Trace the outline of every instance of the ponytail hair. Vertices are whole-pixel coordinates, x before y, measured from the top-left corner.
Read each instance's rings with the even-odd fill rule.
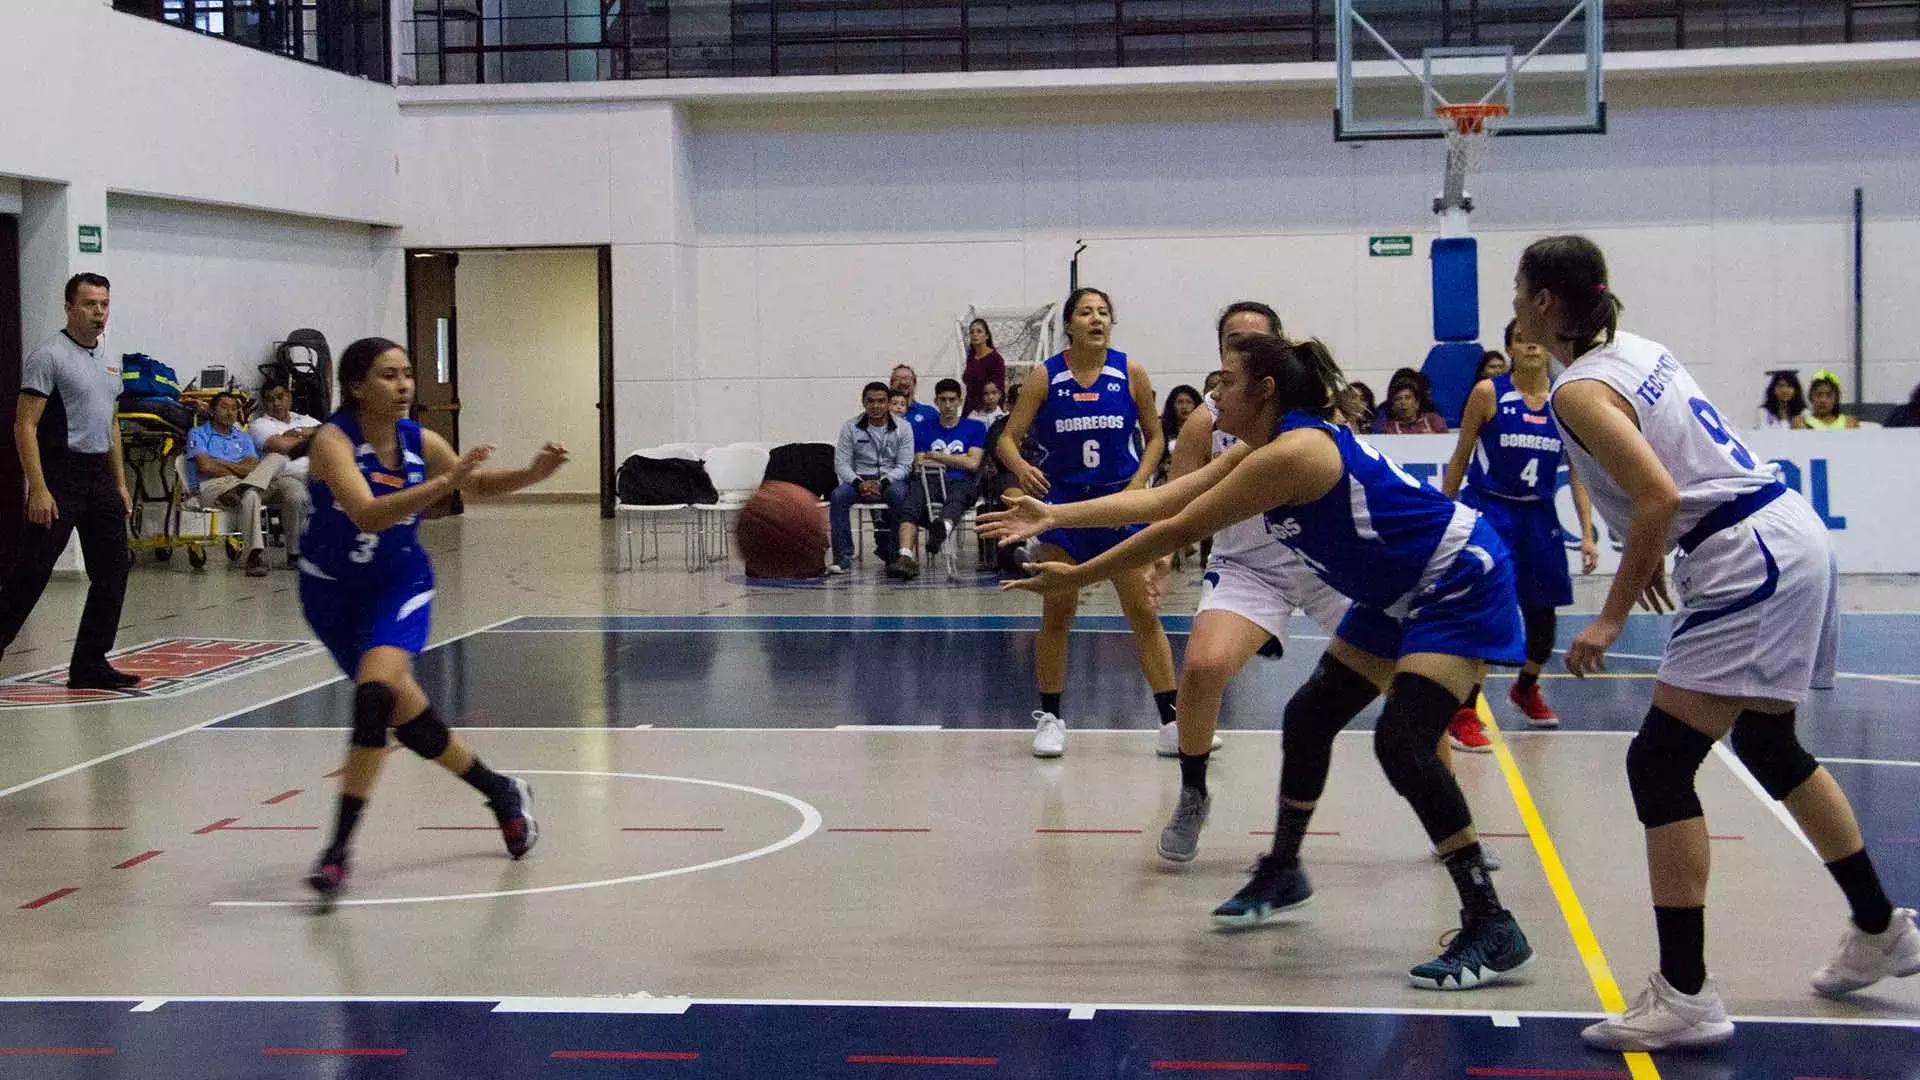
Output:
[[[1344,376],[1325,345],[1318,338],[1292,343],[1278,336],[1252,332],[1240,332],[1228,336],[1226,343],[1227,350],[1240,355],[1250,382],[1273,379],[1276,407],[1280,416],[1297,409],[1325,420],[1331,420],[1346,391]]]
[[[1625,303],[1610,289],[1605,257],[1597,245],[1581,235],[1562,235],[1537,240],[1526,249],[1520,260],[1519,271],[1531,291],[1546,290],[1562,302],[1563,325],[1555,336],[1583,353],[1596,340],[1612,344]]]

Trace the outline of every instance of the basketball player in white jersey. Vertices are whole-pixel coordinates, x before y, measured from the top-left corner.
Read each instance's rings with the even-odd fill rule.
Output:
[[[1256,516],[1237,522],[1215,535],[1203,578],[1202,593],[1183,658],[1176,723],[1162,726],[1159,754],[1180,759],[1181,789],[1173,817],[1162,833],[1156,850],[1166,860],[1184,863],[1196,857],[1199,832],[1211,809],[1206,776],[1225,685],[1257,654],[1279,655],[1291,611],[1300,606],[1331,637],[1350,606],[1346,598],[1318,579],[1300,558],[1270,536],[1262,519]],[[1173,480],[1197,471],[1239,441],[1217,427],[1218,401],[1209,393],[1202,408],[1192,412],[1176,440],[1170,475]],[[1223,349],[1228,336],[1242,331],[1281,335],[1280,317],[1268,306],[1255,301],[1230,303],[1216,324],[1216,339]]]
[[[1892,908],[1868,856],[1850,805],[1834,779],[1803,749],[1795,733],[1795,709],[1807,693],[1823,643],[1838,630],[1835,565],[1826,529],[1807,503],[1741,444],[1686,370],[1658,343],[1616,330],[1622,304],[1609,286],[1603,253],[1585,237],[1559,236],[1532,243],[1520,259],[1514,304],[1519,338],[1544,344],[1567,366],[1551,396],[1552,409],[1570,455],[1603,518],[1628,540],[1602,612],[1575,636],[1565,659],[1577,677],[1600,669],[1637,598],[1656,611],[1670,605],[1663,570],[1666,551],[1679,548],[1674,574],[1681,616],[1660,662],[1652,704],[1627,753],[1626,769],[1637,815],[1644,825],[1661,967],[1627,1014],[1585,1028],[1587,1042],[1609,1050],[1650,1051],[1724,1041],[1734,1030],[1704,960],[1704,908],[1709,864],[1708,833],[1693,777],[1717,740],[1731,731],[1733,750],[1771,796],[1785,803],[1844,893],[1853,915],[1836,957],[1811,978],[1815,991],[1832,996],[1863,988],[1886,976],[1920,974],[1920,937],[1912,910]]]

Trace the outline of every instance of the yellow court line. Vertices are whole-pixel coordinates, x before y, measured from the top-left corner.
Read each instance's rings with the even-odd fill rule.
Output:
[[[1626,1003],[1563,864],[1509,748],[1491,712],[1484,693],[1478,701],[1478,714],[1490,737],[1494,753],[1563,916],[1602,1006],[1611,1013],[1618,1013],[1626,1010]],[[1647,1052],[1627,1052],[1623,1054],[1632,1080],[1659,1080],[1660,1075]]]

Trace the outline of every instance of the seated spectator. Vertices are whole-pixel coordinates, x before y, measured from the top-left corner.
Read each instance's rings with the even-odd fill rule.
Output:
[[[271,383],[262,389],[263,412],[248,424],[248,432],[259,455],[279,454],[291,459],[281,474],[305,482],[309,477],[309,462],[306,455],[313,437],[322,422],[305,415],[292,412],[292,391],[285,383]]]
[[[978,476],[983,512],[1005,509],[1006,494],[1025,494],[1019,487],[1017,475],[994,453],[990,451],[984,455]],[[1024,575],[1023,564],[1026,554],[1024,545],[993,546],[991,551],[1002,573],[1017,576]],[[1003,415],[988,427],[985,445],[990,448],[998,446],[1010,416]],[[1039,456],[1040,450],[1033,433],[1029,431],[1018,449],[1025,460],[1032,461]],[[1006,406],[1010,413],[1017,403],[1022,387],[1017,383],[1010,388]]]
[[[1200,392],[1189,385],[1181,384],[1171,389],[1165,398],[1161,420],[1161,427],[1167,438],[1167,448],[1161,459],[1156,475],[1155,484],[1161,484],[1167,482],[1169,468],[1178,434],[1193,411],[1201,405]]]
[[[1477,366],[1473,381],[1474,386],[1483,380],[1507,373],[1511,368],[1511,364],[1507,356],[1499,350],[1485,350],[1481,360]]]
[[[980,407],[969,412],[967,419],[979,421],[984,427],[990,427],[997,421],[1008,414],[1003,405],[1005,395],[1001,384],[987,381],[982,388],[980,398]]]
[[[1375,394],[1367,383],[1355,381],[1348,384],[1350,397],[1346,405],[1350,410],[1348,417],[1349,423],[1356,434],[1363,434],[1371,431],[1375,420],[1377,405]]]
[[[937,422],[938,414],[934,407],[916,401],[917,387],[917,374],[910,365],[900,364],[893,369],[890,380],[890,390],[904,393],[906,400],[905,417],[915,429]]]
[[[907,495],[906,479],[914,460],[914,434],[907,422],[889,414],[887,385],[871,381],[862,391],[863,412],[845,424],[837,441],[834,464],[838,484],[829,497],[829,513],[833,560],[826,571],[830,576],[849,573],[854,552],[849,508],[856,502],[886,504],[891,518],[897,521]]]
[[[897,389],[891,389],[888,395],[888,412],[894,417],[906,420],[909,407],[913,404],[911,397],[907,392]]]
[[[927,430],[927,447],[915,457],[921,473],[909,487],[907,502],[899,526],[899,553],[888,573],[909,580],[919,575],[914,553],[918,527],[928,529],[927,552],[930,557],[939,553],[948,535],[978,499],[977,475],[985,452],[987,428],[977,420],[960,417],[964,389],[957,380],[943,379],[936,385],[935,400],[939,418]],[[932,513],[931,502],[940,502],[938,515]]]
[[[965,388],[965,402],[963,407],[969,419],[975,419],[974,414],[985,408],[985,387],[997,386],[1003,398],[1006,381],[1005,361],[995,347],[989,326],[984,319],[974,319],[969,327],[969,349],[962,377]]]
[[[1447,433],[1448,427],[1433,405],[1423,376],[1403,368],[1390,385],[1386,407],[1380,410],[1375,419],[1373,430],[1377,434],[1404,434]]]
[[[1920,384],[1916,384],[1910,393],[1910,397],[1907,403],[1894,409],[1883,421],[1883,426],[1889,428],[1920,427]]]
[[[1789,429],[1798,426],[1795,422],[1806,410],[1808,404],[1796,371],[1782,369],[1770,373],[1767,391],[1758,410],[1757,425],[1758,429]]]
[[[1858,419],[1841,411],[1839,404],[1841,395],[1838,377],[1831,371],[1824,370],[1816,373],[1808,388],[1809,410],[1793,419],[1794,429],[1830,430],[1858,428]]]
[[[193,428],[189,435],[186,450],[188,482],[204,506],[233,509],[240,518],[248,554],[245,566],[248,577],[260,577],[267,573],[259,511],[263,503],[280,509],[287,532],[289,569],[297,565],[299,536],[303,528],[308,505],[304,483],[283,474],[289,459],[279,452],[257,457],[252,438],[237,426],[240,416],[239,398],[223,391],[212,399],[213,422]]]
[[[1222,379],[1222,372],[1217,369],[1208,373],[1204,378],[1202,390],[1205,395],[1213,395]]]

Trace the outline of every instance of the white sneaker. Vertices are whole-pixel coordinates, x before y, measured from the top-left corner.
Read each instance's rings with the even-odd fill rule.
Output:
[[[1888,928],[1880,934],[1868,934],[1850,923],[1834,959],[1814,974],[1811,985],[1818,994],[1836,996],[1864,988],[1887,976],[1905,977],[1920,973],[1920,929],[1916,929],[1914,909],[1896,908]]]
[[[1649,985],[1622,1017],[1612,1017],[1583,1029],[1581,1035],[1587,1043],[1602,1050],[1650,1052],[1677,1047],[1693,1047],[1720,1043],[1731,1037],[1734,1029],[1714,982],[1709,978],[1697,995],[1685,995],[1674,989],[1657,971],[1650,977]]]
[[[1166,758],[1176,758],[1180,756],[1178,723],[1160,724],[1157,738],[1156,755]],[[1210,750],[1219,750],[1224,743],[1217,732],[1212,739]]]
[[[1034,756],[1044,758],[1056,758],[1064,755],[1065,743],[1065,725],[1063,720],[1050,712],[1035,710],[1032,714],[1032,718],[1036,723],[1036,727],[1032,750]]]

